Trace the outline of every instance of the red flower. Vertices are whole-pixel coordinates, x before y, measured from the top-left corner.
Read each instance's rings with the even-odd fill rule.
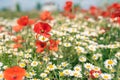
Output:
[[[95,15],[97,12],[97,7],[93,6],[91,6],[90,9],[90,14]]]
[[[19,43],[15,43],[13,46],[13,48],[22,48],[22,45]]]
[[[71,13],[69,13],[68,16],[69,19],[74,19],[75,17],[75,15]]]
[[[16,32],[18,32],[22,30],[23,28],[23,26],[17,25],[15,27],[14,25],[12,29]]]
[[[32,19],[29,19],[28,25],[29,24],[30,25],[34,24],[36,20]]]
[[[67,1],[64,7],[64,10],[70,12],[72,9],[73,2],[71,1]]]
[[[38,34],[40,34],[46,37],[50,37],[50,34],[49,33],[51,29],[51,26],[47,23],[39,22],[37,23],[36,23],[34,27],[34,31]]]
[[[21,36],[17,36],[17,37],[13,39],[14,42],[19,43],[24,42],[24,41]]]
[[[46,42],[42,42],[37,40],[36,43],[37,48],[36,52],[39,53],[39,52],[43,52],[46,47],[47,43],[46,45]]]
[[[100,70],[95,71],[97,70],[91,70],[90,73],[90,77],[93,78],[97,78],[92,74],[97,73],[98,73],[100,76],[101,72]]]
[[[120,17],[120,8],[119,8],[115,10],[114,10],[111,16],[111,18],[113,18]]]
[[[52,20],[53,19],[50,12],[49,11],[45,11],[40,14],[40,19],[44,21],[48,20]]]
[[[111,14],[110,13],[106,11],[102,11],[101,14],[103,17],[107,17]]]
[[[22,26],[24,26],[28,25],[29,20],[28,16],[23,16],[21,17],[17,20],[17,22],[18,24]]]
[[[15,66],[10,68],[9,68],[4,71],[4,76],[5,80],[23,80],[24,77],[26,73],[25,69],[23,69],[17,66]]]
[[[58,47],[59,41],[57,40],[51,40],[53,39],[49,40],[50,44],[49,49],[54,51],[58,51]]]

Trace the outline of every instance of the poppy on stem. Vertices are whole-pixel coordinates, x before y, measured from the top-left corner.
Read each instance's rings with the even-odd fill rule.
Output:
[[[46,37],[50,37],[49,31],[50,33],[51,29],[51,26],[47,23],[39,22],[35,24],[34,27],[34,32],[41,35]]]
[[[14,66],[10,68],[7,68],[4,72],[4,76],[5,80],[23,80],[24,77],[26,73],[25,69],[22,68],[18,66]]]

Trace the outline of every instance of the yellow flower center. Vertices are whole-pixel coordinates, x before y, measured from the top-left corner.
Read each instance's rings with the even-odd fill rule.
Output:
[[[109,59],[108,64],[113,64],[113,62],[114,61],[110,60]]]
[[[102,78],[107,79],[108,79],[108,76],[106,75]]]

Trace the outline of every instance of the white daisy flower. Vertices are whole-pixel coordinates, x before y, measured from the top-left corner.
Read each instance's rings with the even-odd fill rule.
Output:
[[[101,76],[102,79],[107,80],[111,80],[112,78],[112,76],[111,75],[106,73],[102,73]]]
[[[45,42],[49,40],[50,39],[44,36],[39,36],[38,39],[39,40],[42,42]]]
[[[46,73],[42,73],[41,72],[40,77],[44,78],[48,76],[47,75]]]
[[[35,67],[36,66],[38,65],[38,62],[36,61],[32,61],[31,66]]]
[[[85,62],[84,67],[89,70],[93,69],[94,66],[93,65],[89,63],[86,63]]]
[[[80,62],[86,62],[86,57],[84,56],[80,56],[79,59]]]

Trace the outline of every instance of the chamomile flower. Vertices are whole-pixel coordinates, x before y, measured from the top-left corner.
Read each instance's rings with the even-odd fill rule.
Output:
[[[85,62],[84,67],[89,70],[93,69],[94,66],[93,65],[89,63],[86,63]]]
[[[74,68],[75,71],[82,71],[81,66],[82,65],[76,65]]]
[[[26,58],[31,58],[32,57],[30,53],[29,55],[28,53],[23,56]]]
[[[44,80],[51,80],[49,78],[45,78]]]
[[[4,65],[2,64],[4,63],[0,62],[0,67]]]
[[[45,42],[49,40],[48,38],[43,36],[39,36],[38,39],[39,40],[42,42]]]
[[[72,76],[79,78],[83,77],[82,76],[82,74],[78,71],[72,71]]]
[[[26,66],[27,65],[23,62],[20,62],[19,64],[20,68],[21,66],[22,68]]]
[[[35,67],[36,66],[38,65],[38,62],[36,61],[32,61],[31,66]]]
[[[117,52],[115,55],[115,56],[119,61],[120,59],[120,52]]]
[[[107,80],[111,80],[112,78],[112,76],[111,75],[106,73],[102,73],[101,76],[102,79]]]
[[[51,71],[56,69],[57,68],[55,64],[49,64],[47,67],[47,69]]]
[[[98,60],[99,56],[98,58],[98,55],[94,54],[92,57],[93,60]]]
[[[66,47],[70,47],[71,45],[71,43],[64,43],[65,48]]]
[[[42,73],[41,72],[40,77],[44,78],[48,76],[47,75],[46,73]]]
[[[63,74],[66,76],[70,76],[72,72],[70,69],[65,69],[64,71],[63,69]]]
[[[84,56],[80,56],[79,59],[80,62],[86,62],[86,57]]]
[[[62,61],[61,66],[65,67],[69,64],[67,62],[63,62]]]
[[[104,64],[106,66],[115,66],[117,64],[117,60],[115,59],[109,59],[105,61]]]
[[[0,71],[0,80],[3,80],[3,73],[4,72]]]

